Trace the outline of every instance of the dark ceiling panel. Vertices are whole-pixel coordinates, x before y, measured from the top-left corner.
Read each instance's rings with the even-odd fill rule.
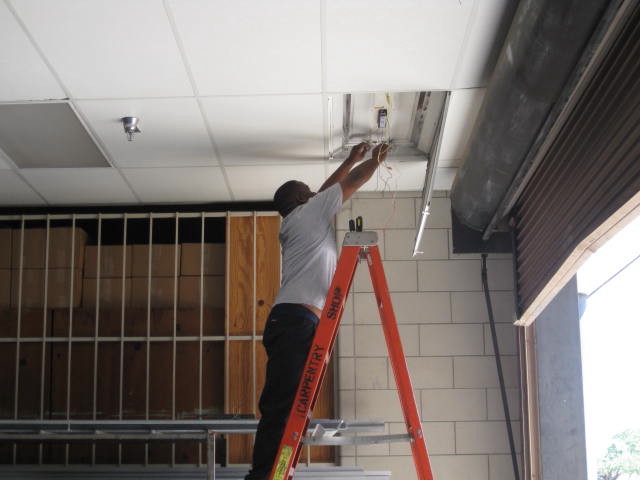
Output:
[[[20,168],[109,167],[109,164],[71,108],[67,103],[25,103],[21,104],[0,104],[0,147],[13,162]]]

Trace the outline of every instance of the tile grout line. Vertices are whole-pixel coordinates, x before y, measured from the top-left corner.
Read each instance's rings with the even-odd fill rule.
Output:
[[[465,30],[465,34],[462,42],[456,63],[455,69],[451,79],[450,90],[453,90],[457,82],[460,70],[460,67],[463,62],[464,52],[466,51],[470,36],[470,32],[477,17],[477,12],[479,0],[474,0],[471,12],[470,11],[469,16]]]
[[[331,130],[331,124],[333,113],[333,109],[329,110],[329,105],[332,101],[332,97],[325,93],[326,85],[326,9],[325,0],[318,0],[320,13],[319,25],[320,29],[320,47],[321,93],[320,97],[323,121],[323,140],[325,180],[329,175],[329,157],[332,146],[328,143],[333,132]]]

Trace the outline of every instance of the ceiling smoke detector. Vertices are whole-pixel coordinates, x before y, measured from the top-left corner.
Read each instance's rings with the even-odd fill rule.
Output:
[[[125,133],[127,136],[128,141],[132,141],[134,133],[139,133],[142,131],[138,128],[139,118],[137,117],[123,117],[121,119]]]

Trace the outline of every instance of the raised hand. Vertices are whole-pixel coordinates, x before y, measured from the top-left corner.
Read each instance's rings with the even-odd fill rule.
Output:
[[[379,143],[374,149],[372,153],[372,158],[379,163],[384,162],[386,158],[387,154],[391,148],[389,144],[385,143]]]
[[[362,142],[354,146],[351,150],[349,157],[352,161],[357,162],[361,161],[369,150],[371,148],[367,142]]]

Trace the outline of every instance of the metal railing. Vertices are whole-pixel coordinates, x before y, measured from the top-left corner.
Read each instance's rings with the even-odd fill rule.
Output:
[[[197,370],[197,405],[193,414],[198,418],[206,417],[210,413],[203,401],[204,347],[209,341],[228,346],[228,342],[238,340],[251,340],[254,348],[262,336],[257,334],[254,306],[252,335],[230,335],[229,330],[229,313],[226,307],[224,315],[224,333],[219,335],[204,335],[204,294],[205,284],[204,259],[206,222],[217,219],[222,220],[234,217],[254,217],[254,272],[255,268],[255,224],[257,216],[277,216],[276,212],[176,212],[171,213],[121,213],[21,215],[0,215],[0,224],[17,225],[19,245],[15,246],[19,262],[11,267],[16,271],[16,300],[14,305],[16,326],[14,336],[0,337],[0,349],[15,345],[14,384],[5,386],[13,390],[13,419],[18,421],[20,417],[20,401],[27,392],[21,392],[21,347],[27,344],[40,344],[39,411],[36,418],[44,422],[46,418],[46,400],[47,356],[53,346],[66,345],[66,369],[64,409],[63,413],[66,422],[75,421],[72,409],[72,393],[75,347],[80,344],[91,344],[93,349],[91,393],[92,397],[90,419],[95,422],[101,418],[98,401],[100,390],[100,351],[104,345],[119,345],[117,420],[123,421],[127,419],[125,400],[126,367],[125,362],[125,348],[136,341],[145,345],[145,371],[143,381],[145,385],[144,411],[139,413],[150,422],[150,388],[152,363],[151,348],[159,343],[171,345],[171,398],[170,419],[177,420],[176,394],[177,358],[178,345],[183,342],[197,343],[198,363],[192,367]],[[186,219],[200,224],[199,326],[197,335],[179,335],[177,331],[179,275],[180,223]],[[172,222],[174,251],[172,325],[171,335],[154,335],[151,330],[153,305],[152,298],[154,227],[157,221]],[[120,335],[100,335],[101,310],[101,251],[104,247],[102,240],[106,221],[121,221],[122,241],[121,297],[120,314]],[[128,311],[126,285],[131,280],[127,275],[128,263],[132,261],[127,255],[127,245],[131,244],[130,225],[132,221],[148,221],[148,258],[147,273],[146,330],[145,335],[127,335],[126,316]],[[74,312],[77,307],[75,270],[83,265],[76,265],[76,230],[91,222],[96,233],[96,281],[93,335],[74,335]],[[71,228],[69,249],[71,273],[69,283],[66,335],[57,337],[47,331],[51,306],[47,304],[51,287],[49,280],[51,231],[62,223]],[[35,225],[45,229],[43,274],[42,325],[42,336],[23,336],[24,307],[25,235],[29,234],[30,227]],[[230,363],[226,360],[219,373],[228,383]],[[256,392],[256,369],[254,361],[251,383]],[[64,464],[69,464],[69,445],[65,444]],[[43,448],[40,444],[37,463],[43,464]],[[122,444],[118,445],[118,464],[122,464]],[[17,446],[13,444],[12,462],[16,464]],[[93,444],[90,463],[95,464],[96,450]],[[145,465],[149,464],[149,449],[145,445]],[[171,464],[175,465],[175,445],[172,445]],[[202,464],[202,448],[198,449],[198,465]],[[228,402],[228,388],[225,388],[225,406]],[[254,397],[253,406],[256,415],[257,407]],[[221,308],[229,305],[227,298]],[[254,298],[256,293],[254,273]]]

